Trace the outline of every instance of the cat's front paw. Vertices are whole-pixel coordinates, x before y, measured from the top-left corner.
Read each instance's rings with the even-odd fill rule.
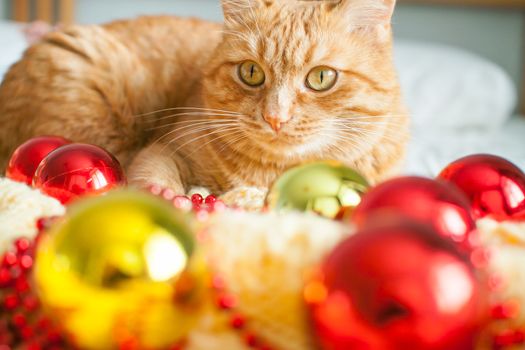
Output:
[[[205,197],[199,193],[195,193],[195,191],[191,191],[189,195],[179,194],[172,189],[156,185],[152,185],[148,187],[149,192],[154,195],[162,198],[167,201],[171,202],[174,207],[186,211],[190,211],[192,210],[196,212],[204,211],[209,213],[222,210],[226,208],[226,205],[214,195],[205,193]]]
[[[175,191],[170,188],[165,187],[158,185],[154,184],[156,185],[152,185],[148,186],[148,191],[152,194],[163,198],[169,201],[173,200],[177,195]],[[178,195],[182,195],[184,194],[180,194]]]
[[[175,208],[181,209],[185,211],[189,211],[192,210],[193,206],[191,199],[185,195],[176,192],[170,188],[168,188],[158,185],[151,185],[147,188],[149,192],[154,195],[172,203]]]
[[[264,188],[246,186],[243,186],[232,189],[221,196],[221,198],[229,207],[240,208],[247,211],[254,211],[256,212],[262,210],[264,206],[265,200],[268,190]]]

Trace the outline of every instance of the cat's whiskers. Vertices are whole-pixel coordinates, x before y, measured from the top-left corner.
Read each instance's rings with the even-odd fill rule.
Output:
[[[398,126],[402,127],[406,124],[402,123],[395,123],[383,122],[361,123],[339,123],[335,122],[332,126],[336,126],[342,130],[354,131],[358,132],[359,131],[363,131],[381,133],[386,131],[385,126]],[[404,132],[408,133],[408,130],[402,131],[404,130],[398,130],[398,132]],[[382,128],[378,128],[379,125]]]
[[[204,128],[209,127],[216,127],[221,125],[232,124],[233,124],[231,121],[227,120],[223,121],[220,119],[212,119],[210,123],[206,123],[202,125],[197,125],[191,124],[179,127],[180,128],[175,128],[172,130],[162,135],[158,138],[152,143],[154,145],[160,142],[164,139],[182,130],[189,129],[196,126],[198,130],[197,131],[204,127]],[[179,135],[176,139],[178,139],[178,137],[184,137],[189,135],[183,134],[183,135]],[[191,133],[191,131],[196,132],[196,130],[190,130]]]
[[[384,132],[385,130],[380,131],[361,128],[359,127],[342,127],[337,131],[341,132],[341,131],[351,135],[355,138],[359,138],[365,141],[372,137],[377,137],[378,139],[382,139],[390,141],[395,143],[399,142],[399,138],[394,138],[393,136],[389,135]],[[409,134],[407,130],[402,132],[398,131],[396,136],[408,136]],[[345,135],[345,137],[349,138],[349,135]]]
[[[361,126],[354,124],[350,123],[343,123],[339,121],[333,121],[330,128],[323,128],[323,131],[328,132],[335,137],[338,137],[339,141],[352,143],[352,144],[361,146],[371,138],[383,139],[394,142],[398,142],[398,141],[386,133],[386,129],[376,130],[366,129]],[[374,122],[373,125],[377,127],[377,125],[387,125],[382,123]]]
[[[361,146],[361,145],[354,141],[351,141],[340,138],[339,135],[331,133],[320,133],[319,135],[333,141],[325,148],[321,154],[322,157],[325,157],[325,150],[327,150],[334,149],[340,153],[342,157],[344,157],[348,155],[349,151],[344,149],[340,144],[340,143],[349,144],[355,149],[359,150]],[[332,153],[330,156],[333,157]]]
[[[211,114],[193,114],[189,115],[185,113],[181,113],[152,120],[151,120],[143,126],[152,125],[145,130],[153,130],[160,129],[171,126],[185,123],[189,124],[204,121],[208,121],[215,122],[219,123],[228,121],[231,122],[238,122],[240,117],[231,115]]]
[[[347,136],[339,134],[337,130],[325,129],[324,131],[326,132],[318,134],[321,135],[326,136],[333,139],[337,139],[340,141],[348,142],[354,146],[362,146],[362,145],[359,141],[354,138],[351,138]]]
[[[356,120],[384,120],[401,119],[405,120],[408,116],[407,114],[392,114],[376,115],[372,115],[350,114],[342,114],[344,115],[339,115],[334,119],[339,120],[349,121]]]
[[[157,130],[169,127],[173,127],[177,125],[182,125],[186,124],[189,128],[193,125],[210,124],[217,123],[218,119],[200,119],[198,120],[186,120],[178,121],[170,123],[166,123],[162,125],[154,127],[149,128],[145,129],[148,131]],[[220,123],[225,122],[237,122],[237,120],[235,119],[220,119]]]
[[[150,120],[150,122],[162,121],[163,120],[186,116],[190,117],[193,116],[200,116],[221,117],[239,117],[243,115],[240,115],[223,113],[201,112],[187,112],[183,113],[178,113],[165,116]],[[221,118],[216,118],[219,119]]]
[[[223,143],[222,147],[214,151],[216,155],[222,155],[225,150],[228,150],[227,147],[232,145],[232,144],[240,142],[246,139],[248,139],[248,135],[241,130],[237,130],[232,132],[227,135],[219,135],[218,138],[223,136],[227,136],[231,139]],[[206,166],[207,171],[212,172],[218,172],[223,173],[225,170],[223,166],[223,162],[213,162]],[[243,148],[243,152],[249,152],[253,149],[253,145],[248,144],[247,148]],[[251,166],[253,160],[249,160],[249,165],[248,163],[247,168]],[[232,136],[237,134],[241,134],[235,137]],[[230,153],[225,156],[232,155],[232,153]]]
[[[370,126],[395,126],[406,127],[407,123],[405,119],[397,119],[392,119],[373,120],[345,119],[340,119],[332,121],[333,125],[341,125],[349,127]]]
[[[339,122],[335,122],[331,125],[347,129],[353,129],[362,128],[364,129],[368,127],[376,128],[381,127],[381,128],[385,126],[399,126],[403,124],[393,124],[389,122],[383,121],[376,121],[374,122],[351,122],[345,123]]]
[[[228,132],[228,135],[224,135],[220,134],[219,135],[212,138],[190,153],[184,156],[184,158],[188,158],[210,144],[224,137],[230,137],[239,133],[240,133],[244,132],[239,128],[237,128],[232,131],[228,130],[222,130]],[[217,153],[218,153],[216,149],[215,151]]]
[[[175,154],[180,150],[186,146],[193,143],[203,139],[212,135],[215,135],[219,133],[222,133],[235,130],[240,127],[236,126],[232,127],[228,127],[222,128],[224,127],[218,127],[218,129],[209,132],[196,138],[191,139],[184,143],[180,145],[175,149],[173,150],[171,154]],[[223,136],[218,135],[217,139]]]
[[[376,130],[355,126],[353,127],[342,127],[341,131],[357,136],[365,138],[370,137],[378,137],[390,141],[395,142],[399,142],[400,137],[405,137],[410,135],[409,130],[397,130],[395,136],[387,134],[387,129]]]
[[[228,135],[230,137],[236,134],[240,134],[240,135],[225,142],[223,144],[217,151],[220,155],[224,150],[232,145],[241,141],[245,139],[248,139],[248,135],[242,130],[240,130]]]
[[[170,108],[167,108],[149,112],[141,114],[135,115],[133,116],[136,118],[141,117],[154,116],[155,114],[174,111],[189,111],[202,112],[219,113],[223,113],[235,115],[242,115],[244,114],[238,112],[221,109],[216,109],[200,107],[174,107]]]
[[[175,131],[180,131],[184,129],[190,129],[183,133],[178,135],[167,142],[167,146],[175,142],[180,139],[182,139],[193,134],[195,134],[203,131],[212,130],[223,127],[230,127],[237,126],[237,124],[229,123],[231,124],[216,125],[216,124],[197,126],[198,127],[192,129],[191,126],[178,129],[174,130]],[[169,133],[169,134],[173,134],[173,131]]]
[[[322,159],[330,158],[334,158],[333,150],[340,152],[342,156],[348,154],[348,152],[344,151],[338,141],[337,137],[334,138],[333,134],[321,132],[317,135],[331,141],[324,147],[319,148],[316,152],[310,155]]]
[[[189,123],[183,123],[180,127],[176,127],[174,128],[170,131],[161,136],[163,138],[169,136],[182,130],[189,129],[193,127],[213,126],[215,125],[234,124],[234,121],[230,121],[218,122],[216,120],[212,120],[210,121],[197,122]]]
[[[376,118],[362,117],[356,117],[338,118],[331,122],[335,125],[339,125],[348,127],[367,126],[378,126],[376,125],[385,126],[398,126],[403,128],[407,125],[406,118],[400,114],[399,117],[395,116],[391,117],[381,117],[381,119]]]

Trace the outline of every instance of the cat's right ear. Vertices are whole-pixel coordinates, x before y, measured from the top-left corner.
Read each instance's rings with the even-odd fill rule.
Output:
[[[243,18],[248,14],[253,13],[253,11],[259,4],[260,0],[221,0],[224,16],[225,21],[226,25],[243,23]]]
[[[331,9],[342,13],[346,22],[355,27],[365,26],[384,25],[390,24],[396,3],[396,0],[341,0],[332,2]]]

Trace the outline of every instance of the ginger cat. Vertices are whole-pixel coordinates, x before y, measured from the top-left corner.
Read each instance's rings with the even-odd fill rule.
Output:
[[[127,167],[130,182],[138,186],[159,185],[181,193],[193,186],[204,186],[218,194],[242,186],[266,187],[287,168],[303,162],[322,159],[335,159],[355,168],[374,183],[395,172],[403,158],[408,135],[408,121],[392,59],[392,36],[390,22],[396,0],[340,0],[336,1],[264,0],[222,0],[225,25],[198,20],[169,17],[147,17],[99,26],[76,26],[47,35],[41,42],[28,49],[23,59],[12,67],[0,88],[0,170],[5,169],[7,159],[17,145],[36,135],[61,135],[78,142],[94,143],[108,149]]]

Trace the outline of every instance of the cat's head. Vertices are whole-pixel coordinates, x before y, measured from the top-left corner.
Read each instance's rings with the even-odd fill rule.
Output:
[[[224,121],[225,141],[234,147],[270,161],[297,161],[322,158],[347,158],[354,158],[370,150],[381,138],[385,131],[387,118],[392,121],[399,106],[399,86],[392,61],[391,18],[396,0],[222,0],[225,17],[223,40],[207,67],[203,84],[203,98],[207,107],[241,114],[216,116]]]

